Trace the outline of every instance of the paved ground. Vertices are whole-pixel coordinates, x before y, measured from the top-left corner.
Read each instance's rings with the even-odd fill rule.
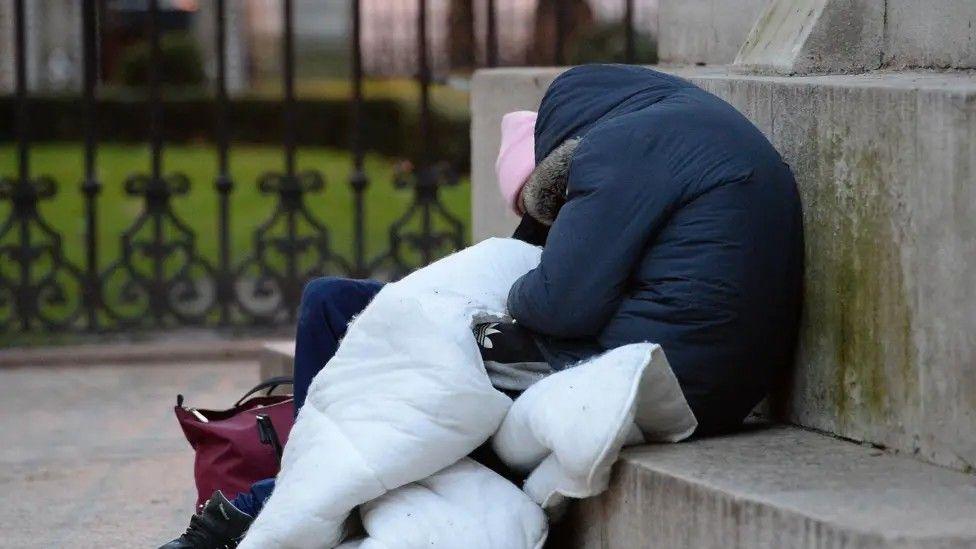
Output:
[[[202,407],[227,407],[258,379],[256,362],[226,362],[211,364],[172,364],[54,367],[0,368],[0,548],[98,547],[153,548],[182,531],[192,510],[195,496],[192,477],[192,455],[172,412],[177,392],[186,395],[189,404]]]

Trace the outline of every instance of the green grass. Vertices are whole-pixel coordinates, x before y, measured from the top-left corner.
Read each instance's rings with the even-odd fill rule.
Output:
[[[58,183],[59,193],[39,206],[41,216],[62,236],[66,257],[81,268],[84,262],[85,202],[79,187],[83,172],[82,150],[78,144],[48,143],[31,146],[32,176],[51,176]],[[125,195],[123,181],[129,174],[149,172],[150,158],[147,147],[138,145],[104,144],[99,147],[98,175],[104,186],[98,200],[98,250],[102,269],[120,256],[120,236],[144,208],[143,198]],[[171,199],[175,212],[194,232],[199,253],[215,264],[218,251],[218,196],[214,186],[217,168],[215,151],[210,144],[166,146],[164,158],[164,173],[183,172],[192,181],[189,194]],[[232,260],[237,263],[251,253],[254,229],[273,213],[277,196],[260,194],[257,185],[258,176],[267,171],[280,171],[284,165],[281,151],[271,146],[234,145],[231,155],[231,173],[235,187],[230,199]],[[296,159],[300,170],[321,170],[327,181],[324,193],[306,195],[306,202],[313,214],[330,228],[334,250],[348,258],[352,250],[353,220],[353,194],[348,184],[352,160],[347,152],[321,148],[302,148]],[[366,170],[370,183],[365,196],[365,229],[367,256],[375,256],[387,247],[389,225],[407,210],[412,198],[412,191],[393,189],[393,160],[372,155],[366,158]],[[448,210],[470,227],[469,186],[465,180],[458,186],[444,189],[440,195]],[[1,144],[0,149],[0,176],[9,177],[17,173],[15,148],[10,144]],[[10,213],[10,201],[0,202],[0,222]],[[10,243],[17,235],[8,235],[1,244]]]

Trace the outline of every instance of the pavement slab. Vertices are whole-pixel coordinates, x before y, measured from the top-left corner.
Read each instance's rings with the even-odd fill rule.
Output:
[[[202,363],[173,363],[11,368],[0,369],[0,490],[0,522],[3,526],[0,547],[14,549],[41,547],[157,547],[185,529],[196,497],[193,481],[193,454],[185,440],[172,411],[178,392],[184,394],[190,406],[226,408],[255,383],[259,373],[256,361]]]

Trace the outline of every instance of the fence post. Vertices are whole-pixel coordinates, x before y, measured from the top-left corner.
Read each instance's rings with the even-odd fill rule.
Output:
[[[282,73],[283,83],[283,138],[285,161],[285,173],[282,183],[282,197],[291,200],[301,200],[300,186],[297,180],[296,157],[294,70],[294,49],[293,4],[292,0],[283,0],[283,41],[282,54],[283,69]],[[291,253],[286,253],[286,281],[283,290],[284,302],[291,318],[293,319],[300,300],[301,284],[298,279],[297,249],[292,249]],[[296,243],[297,227],[293,208],[294,204],[288,203],[286,207],[286,227],[288,242]]]
[[[220,309],[220,322],[225,325],[231,323],[231,307],[234,297],[233,275],[231,271],[230,242],[230,219],[229,200],[234,184],[229,172],[229,122],[228,118],[229,102],[226,84],[226,9],[225,0],[216,0],[216,25],[215,46],[216,58],[216,118],[215,122],[218,163],[218,173],[215,183],[215,188],[218,193],[219,253],[219,272],[216,283],[217,299]]]
[[[149,87],[148,96],[150,121],[149,125],[151,160],[151,172],[147,187],[147,203],[152,214],[153,241],[157,247],[153,253],[153,277],[150,295],[151,310],[158,324],[162,324],[167,306],[164,253],[161,248],[165,238],[162,210],[169,197],[163,177],[162,168],[162,149],[163,145],[161,81],[160,69],[161,53],[159,30],[159,11],[158,0],[149,0],[148,29],[150,52],[148,71],[149,79]]]
[[[427,29],[427,0],[419,0],[417,44],[418,64],[418,77],[420,89],[420,122],[421,148],[418,155],[418,167],[422,175],[428,169],[430,164],[431,130],[429,92],[431,76],[429,63]],[[433,259],[433,250],[429,240],[432,230],[432,222],[431,213],[429,207],[422,207],[422,239],[421,254],[423,264],[429,264]],[[429,194],[437,192],[436,188],[427,188],[421,175],[420,184],[417,190],[423,201],[429,200]]]
[[[86,257],[86,269],[84,299],[88,317],[88,329],[97,331],[99,323],[98,311],[101,307],[101,284],[98,270],[97,197],[101,189],[101,184],[97,174],[97,109],[95,95],[99,67],[97,41],[98,33],[96,4],[94,0],[83,0],[83,94],[85,139],[84,148],[84,177],[81,188],[85,197],[86,215],[85,233]]]
[[[364,215],[365,217],[364,193],[368,183],[364,168],[364,154],[362,121],[363,83],[363,71],[361,25],[361,11],[360,0],[352,0],[351,5],[352,29],[352,60],[351,137],[353,168],[350,177],[350,185],[353,191],[353,232],[354,243],[353,252],[353,270],[356,277],[369,277],[366,264]]]
[[[29,157],[29,128],[27,94],[25,7],[24,0],[15,0],[15,68],[16,126],[18,161],[18,177],[11,190],[15,218],[19,218],[19,286],[16,290],[16,310],[20,320],[22,329],[26,331],[30,328],[34,301],[31,281],[31,250],[29,216],[23,211],[18,213],[18,209],[23,209],[26,202],[30,202],[31,189]]]

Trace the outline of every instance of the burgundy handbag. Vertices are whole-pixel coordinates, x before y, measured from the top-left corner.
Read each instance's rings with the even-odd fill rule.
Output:
[[[294,404],[292,395],[271,395],[272,391],[280,385],[293,383],[291,377],[277,377],[265,381],[250,390],[229,409],[220,411],[183,407],[183,395],[178,395],[175,413],[186,437],[195,452],[194,476],[198,493],[197,505],[204,503],[218,488],[229,498],[249,489],[254,482],[276,476],[279,469],[281,450],[294,423]],[[266,389],[266,395],[251,396]]]

